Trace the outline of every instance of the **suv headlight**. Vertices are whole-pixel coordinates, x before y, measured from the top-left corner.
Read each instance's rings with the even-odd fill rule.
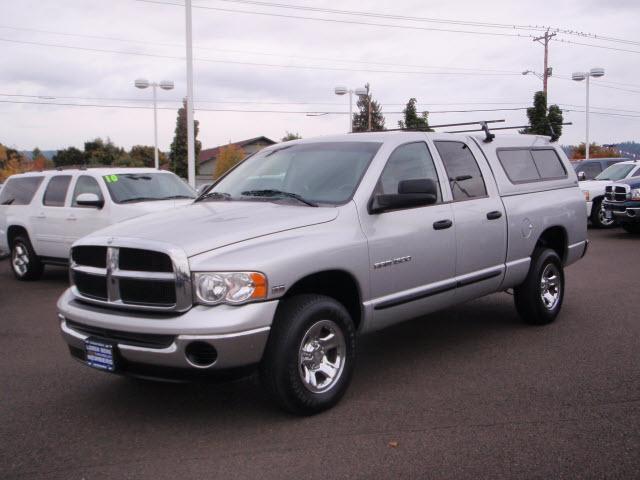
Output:
[[[632,189],[630,192],[630,199],[636,201],[640,201],[640,188],[635,188],[637,189]]]
[[[193,280],[196,303],[207,305],[214,305],[222,303],[232,304],[236,305],[251,301],[260,300],[267,298],[267,280],[264,274],[257,272],[197,272],[193,274]]]

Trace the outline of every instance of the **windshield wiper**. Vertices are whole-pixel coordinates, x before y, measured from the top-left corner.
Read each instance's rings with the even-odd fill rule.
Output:
[[[195,200],[196,202],[207,199],[213,199],[228,200],[228,201],[232,200],[232,196],[229,193],[223,192],[212,191],[204,194],[199,197]]]
[[[119,203],[130,203],[142,201],[154,201],[161,200],[161,199],[154,197],[132,197],[120,201]]]
[[[192,199],[196,198],[194,196],[184,195],[172,195],[174,196],[169,196],[158,199],[160,200],[179,199]]]
[[[266,197],[271,197],[280,196],[294,199],[305,204],[316,208],[319,204],[306,199],[300,195],[295,193],[283,191],[275,189],[264,189],[262,190],[253,190],[245,191],[241,193],[243,196]]]

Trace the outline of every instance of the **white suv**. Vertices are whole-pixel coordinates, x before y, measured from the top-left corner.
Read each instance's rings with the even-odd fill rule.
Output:
[[[615,182],[640,175],[640,161],[623,161],[610,166],[596,176],[594,180],[580,181],[579,186],[582,191],[586,201],[587,209],[587,215],[592,225],[598,228],[607,228],[611,227],[615,224],[615,220],[606,218],[602,204],[605,194],[605,188]]]
[[[33,172],[11,176],[4,185],[0,197],[0,250],[10,251],[13,271],[18,280],[35,280],[41,276],[45,264],[67,265],[71,244],[85,235],[126,219],[191,203],[196,196],[195,191],[173,173],[147,168],[98,168],[86,170],[64,170]]]

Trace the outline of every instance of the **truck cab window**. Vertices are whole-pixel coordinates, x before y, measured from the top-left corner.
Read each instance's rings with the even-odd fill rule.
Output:
[[[435,144],[442,160],[449,179],[451,189],[454,201],[459,201],[488,196],[482,174],[476,160],[467,145],[463,142],[451,141],[436,141]]]
[[[379,194],[394,194],[398,193],[398,183],[403,180],[422,179],[431,179],[435,181],[438,186],[438,204],[441,200],[441,193],[438,178],[433,159],[425,143],[423,142],[416,142],[397,147],[390,156],[381,176],[375,192]]]

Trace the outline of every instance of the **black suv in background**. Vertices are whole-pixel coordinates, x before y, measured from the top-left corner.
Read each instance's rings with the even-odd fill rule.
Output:
[[[584,160],[574,163],[573,165],[580,181],[587,180],[592,180],[604,170],[615,163],[628,160],[627,158],[599,158],[597,159]]]
[[[615,218],[628,233],[640,234],[640,177],[632,177],[632,178],[620,181],[606,187],[605,192],[605,199],[603,203],[606,218]]]

